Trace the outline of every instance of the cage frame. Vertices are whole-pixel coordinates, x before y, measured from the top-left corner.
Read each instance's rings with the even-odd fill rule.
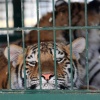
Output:
[[[48,99],[48,100],[52,99],[56,100],[55,99],[59,100],[61,99],[63,100],[68,99],[73,100],[74,97],[74,100],[87,100],[87,98],[92,100],[97,99],[100,97],[100,91],[98,90],[89,90],[89,86],[88,71],[88,56],[86,56],[87,61],[86,64],[87,81],[87,90],[73,90],[73,86],[72,84],[71,86],[71,90],[57,90],[57,86],[55,90],[42,90],[40,87],[40,90],[11,90],[13,89],[7,90],[0,90],[0,97],[5,100],[6,99],[19,100],[19,99],[23,100],[27,100],[27,98],[36,99],[38,100],[42,98],[43,99]],[[18,31],[22,31],[23,50],[23,52],[25,51],[25,47],[24,38],[25,37],[24,30],[38,30],[38,49],[40,46],[40,30],[53,30],[54,36],[54,42],[55,45],[56,40],[56,35],[55,31],[60,29],[65,30],[65,29],[69,29],[70,39],[70,44],[71,52],[70,56],[71,60],[70,60],[72,65],[72,37],[72,30],[75,29],[85,29],[86,31],[86,55],[88,55],[88,29],[96,29],[100,28],[100,26],[88,26],[87,19],[87,0],[85,0],[85,18],[85,26],[71,26],[71,21],[70,2],[71,4],[70,0],[68,0],[69,16],[69,26],[57,27],[55,27],[55,21],[54,4],[54,0],[52,0],[53,14],[53,27],[39,27],[39,4],[38,0],[37,1],[36,6],[37,4],[37,27],[24,27],[24,20],[23,5],[23,1],[25,0],[21,0],[21,5],[22,21],[22,27],[14,28],[9,28],[8,21],[8,0],[6,0],[6,4],[5,2],[6,8],[6,28],[0,28],[0,30],[5,31],[6,29],[7,33],[7,37],[8,53],[8,72],[10,73],[10,49],[9,32],[11,30]],[[56,74],[56,60],[54,60],[55,68],[55,76]],[[39,71],[41,75],[40,61],[39,59]],[[71,77],[73,73],[72,72],[72,66],[71,69]],[[25,60],[24,61],[24,68],[25,70]],[[24,75],[26,75],[26,72],[24,71]],[[41,83],[41,76],[40,78],[40,85]],[[10,74],[9,75],[9,79],[11,79],[10,76]],[[53,46],[56,48],[56,45]],[[40,49],[37,50],[40,52]],[[56,52],[54,49],[55,54],[56,54]],[[56,59],[56,55],[55,56],[54,58]],[[57,81],[54,82],[57,84]],[[72,79],[71,82],[73,84]],[[9,84],[11,83],[9,80]],[[25,82],[25,86],[26,88],[26,84]],[[25,59],[25,57],[23,58]]]

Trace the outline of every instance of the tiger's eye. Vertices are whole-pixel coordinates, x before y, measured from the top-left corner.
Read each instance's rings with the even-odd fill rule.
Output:
[[[28,63],[35,65],[36,63],[36,61],[33,61]]]
[[[26,57],[29,59],[30,59],[30,57]]]
[[[71,68],[68,68],[69,73],[71,73]]]

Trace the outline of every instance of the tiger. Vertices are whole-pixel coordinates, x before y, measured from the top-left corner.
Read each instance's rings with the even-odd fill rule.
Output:
[[[35,43],[25,48],[25,52],[23,54],[23,48],[20,46],[13,44],[10,45],[10,60],[11,68],[10,72],[11,80],[11,89],[24,89],[25,85],[25,81],[24,78],[26,77],[26,89],[41,89],[39,88],[46,89],[69,89],[70,91],[71,87],[71,85],[73,82],[73,89],[78,89],[82,87],[83,85],[83,76],[85,75],[85,71],[81,65],[79,64],[78,59],[80,59],[80,53],[82,53],[85,48],[85,39],[82,37],[80,37],[72,42],[72,67],[71,67],[70,56],[70,44],[68,44],[66,45],[60,42],[56,42],[55,44],[51,41],[47,42],[40,42],[40,65],[41,73],[39,73],[39,61],[38,57],[39,53],[38,50],[38,45],[39,44]],[[5,66],[2,67],[2,70],[0,70],[0,89],[8,89],[10,88],[9,81],[8,65],[6,62]],[[4,61],[8,60],[8,47],[6,47],[4,51],[4,56],[6,60]],[[54,71],[54,61],[56,57],[56,74]],[[56,46],[55,53],[54,50],[54,45],[57,45]],[[24,65],[24,61],[23,63],[24,58],[25,56],[25,68]],[[55,81],[57,80],[57,85],[55,85]],[[40,86],[40,78],[42,83]],[[71,69],[72,68],[72,76],[71,73]],[[56,55],[55,57],[54,59],[54,55]],[[71,80],[71,78],[72,79],[72,83]],[[24,71],[25,69],[25,73]],[[25,74],[25,77],[24,76]]]
[[[34,27],[36,28],[38,27],[42,28],[47,27],[53,27],[53,22],[54,20],[52,19],[55,19],[55,27],[65,27],[69,26],[69,16],[68,7],[68,3],[63,0],[57,0],[55,4],[55,8],[54,15],[55,13],[55,18],[53,18],[53,12],[49,12],[45,15],[41,17],[39,21],[39,25],[36,24]],[[83,3],[74,2],[73,4],[71,1],[70,5],[71,3],[71,26],[85,26],[85,4]],[[92,1],[87,4],[87,20],[88,26],[99,26],[100,24],[100,1],[98,0],[94,0]],[[64,42],[65,44],[69,43],[69,30],[65,29],[66,30],[61,29],[57,29],[56,31],[55,29],[56,37],[56,41]],[[36,43],[38,41],[37,37],[38,39],[38,31],[36,30],[30,30],[30,31],[27,35],[26,33],[25,40],[25,44],[26,46],[32,44],[32,43]],[[50,29],[50,30],[41,29],[39,32],[40,32],[40,40],[41,42],[45,40],[46,41],[52,41],[54,40],[53,35],[54,37],[53,30]],[[83,37],[81,36],[85,37],[86,33],[85,29],[73,29],[72,32],[72,40],[76,39],[78,37]],[[90,34],[91,32],[93,35],[89,34],[89,38],[90,40],[88,41],[92,41],[91,37],[94,37],[94,34],[92,33],[97,33],[96,36],[97,38],[93,40],[95,40],[97,39],[98,42],[99,39],[100,31],[96,29],[90,29],[92,30],[88,30]],[[22,40],[21,40],[17,42],[15,42],[17,43],[15,44],[22,45]]]
[[[89,85],[95,86],[95,87],[100,89],[100,83],[99,79],[100,73],[100,44],[100,28],[96,29],[87,29],[88,33],[86,33],[86,30],[84,29],[73,29],[72,32],[72,40],[73,40],[79,37],[84,37],[85,39],[87,34],[88,35],[88,63],[89,81]],[[69,20],[68,15],[69,17],[68,8],[68,3],[63,0],[58,0],[55,5],[55,25],[56,27],[65,26],[63,27],[69,26]],[[98,0],[93,0],[87,4],[87,21],[88,26],[100,26],[100,1]],[[73,2],[75,3],[71,3],[71,26],[85,26],[85,4],[83,3],[77,3]],[[39,22],[39,27],[48,27],[46,26],[52,27],[53,25],[53,13],[51,12],[52,13],[48,13],[41,18]],[[56,30],[56,41],[60,41],[65,43],[65,44],[69,43],[70,39],[69,38],[69,30],[65,29],[67,30]],[[37,42],[37,36],[37,31],[35,30],[33,30],[29,32],[30,33],[26,35],[25,41],[26,45],[28,45],[32,43]],[[49,35],[49,40],[52,40],[53,42],[53,31],[51,30],[41,30],[40,33],[40,41],[48,40],[47,36],[48,37]],[[85,68],[86,68],[86,50],[83,50],[85,51],[81,54],[81,58],[79,60],[80,64]],[[86,80],[86,76],[85,75],[84,80]],[[37,27],[37,25],[34,26]],[[84,83],[87,84],[87,82]]]
[[[88,33],[86,33],[86,29],[73,29],[72,32],[72,41],[77,38],[80,37],[84,37],[85,39],[87,34],[88,36],[88,58],[89,76],[89,84],[94,86],[98,88],[100,88],[99,74],[100,70],[99,66],[100,66],[100,32],[100,28],[96,29],[94,28],[93,30],[92,28],[87,30]],[[55,4],[55,12],[54,10],[55,16],[55,26],[58,27],[65,27],[69,26],[69,16],[68,7],[68,3],[63,0],[57,0]],[[85,4],[83,3],[74,2],[73,4],[72,2],[70,3],[71,7],[71,26],[85,26],[86,23],[85,18]],[[93,0],[87,4],[87,25],[90,26],[100,26],[100,1],[98,0]],[[63,30],[59,29],[60,30],[55,30],[56,36],[56,41],[62,42],[66,44],[68,44],[70,40],[69,35],[69,30],[67,29]],[[40,19],[39,23],[39,27],[52,27],[53,25],[53,12],[49,12]],[[36,30],[32,30],[26,35],[25,40],[25,42],[26,46],[31,44],[34,43],[38,42],[37,36],[38,38],[38,33]],[[53,30],[40,30],[40,40],[41,42],[45,40],[45,42],[49,40],[52,41],[54,41],[53,35],[54,37]],[[79,59],[79,63],[83,66],[82,67],[86,68],[86,48],[80,56],[82,57]],[[19,45],[21,45],[22,41],[20,41],[16,43]],[[37,27],[38,26],[37,24],[33,27]],[[84,78],[86,78],[85,76]]]
[[[96,29],[88,29],[87,32],[89,33],[86,33],[86,32],[85,28],[84,30],[77,29],[73,31],[72,36],[73,40],[79,37],[83,37],[86,38],[86,35],[88,35],[88,64],[89,81],[89,85],[95,86],[95,87],[100,89],[100,83],[99,79],[100,73],[100,28]],[[88,20],[87,25],[90,26],[100,26],[100,0],[95,0],[91,1],[91,2],[87,4],[87,22]],[[71,12],[72,26],[84,26],[86,25],[84,16],[85,14],[85,10],[84,12],[85,7],[82,3],[83,6],[80,6],[79,3],[71,3]],[[64,14],[66,14],[68,10],[68,5],[65,1],[61,0],[63,1],[58,0],[56,3],[56,11],[61,12]],[[87,67],[86,64],[87,63],[86,58],[86,50],[84,50],[84,52],[80,55],[81,57],[81,59],[79,59],[80,64],[85,68]],[[68,38],[69,36],[65,34],[67,42],[68,41],[70,40]],[[86,76],[85,75],[84,80],[86,80]],[[65,30],[65,32],[66,34],[66,31],[69,31],[67,30]],[[68,17],[68,15],[65,16]],[[87,84],[87,82],[84,83]],[[68,22],[67,25],[68,27]],[[74,12],[73,10],[74,8]]]
[[[65,27],[69,25],[68,20],[69,22],[68,15],[68,6],[66,2],[62,0],[63,2],[56,4],[55,5],[55,26],[60,27],[58,26],[63,26]],[[71,7],[72,7],[71,11],[71,15],[73,15],[71,19],[72,19],[72,26],[83,26],[85,25],[84,12],[84,4],[82,3],[70,3],[72,4]],[[90,26],[95,25],[99,25],[100,21],[99,5],[99,1],[97,0],[95,0],[87,4],[88,6],[88,23]],[[56,30],[56,41],[59,42],[63,43],[67,45],[69,41],[69,34],[68,30],[62,30],[58,29],[60,30]],[[53,13],[51,12],[45,15],[40,19],[39,23],[39,27],[49,27],[47,26],[52,27],[53,25]],[[45,42],[52,41],[54,40],[53,35],[53,30],[41,30],[40,33],[40,42]],[[37,43],[38,39],[37,38],[38,34],[36,33],[39,33],[35,30],[33,30],[28,33],[30,34],[27,34],[25,38],[25,42],[26,46],[36,43]],[[8,85],[8,76],[7,78],[8,74],[7,71],[3,72],[5,71],[3,70],[7,70],[7,66],[5,67],[4,68],[1,73],[5,73],[6,77],[6,83],[3,77],[2,75],[2,79],[0,83],[1,83],[1,88],[6,87],[7,89]],[[80,30],[74,30],[72,35],[73,35],[72,39],[74,40],[74,38],[76,39],[77,37],[84,36],[85,38],[84,34],[86,34],[83,29],[82,31]],[[84,66],[85,64],[84,62],[85,56],[84,56],[85,54],[82,53],[80,54],[81,56],[79,60],[79,63]],[[98,38],[93,40],[99,40],[99,30],[95,30],[97,31],[97,32],[96,36]],[[19,83],[15,82],[16,86],[12,86],[15,88],[15,87],[19,88],[20,87]],[[16,42],[17,45],[22,45],[22,41],[21,40]],[[92,29],[93,30],[89,30],[90,33],[94,31],[96,31]],[[98,84],[97,80],[95,81],[93,81]],[[79,7],[83,7],[81,9],[77,8]],[[89,37],[91,41],[91,36],[89,33],[90,37]],[[38,26],[36,23],[35,27],[37,27]],[[92,37],[92,39],[94,35],[93,33]],[[93,86],[95,86],[97,85],[94,85],[94,83],[93,84]],[[79,14],[78,16],[78,12],[80,12]],[[84,58],[83,60],[83,55],[84,57]],[[14,69],[13,66],[12,69]],[[84,69],[83,66],[82,68]],[[91,55],[91,52],[90,53]]]

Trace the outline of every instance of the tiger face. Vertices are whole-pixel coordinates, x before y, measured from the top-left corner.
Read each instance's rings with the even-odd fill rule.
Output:
[[[16,45],[10,45],[10,59],[12,63],[13,67],[11,69],[11,88],[14,89],[24,89],[24,85],[25,81],[24,79],[26,75],[26,87],[30,89],[40,89],[40,87],[43,89],[55,89],[57,86],[57,89],[70,89],[71,87],[71,77],[73,82],[73,87],[77,88],[81,85],[81,80],[84,74],[84,71],[80,65],[79,66],[78,59],[80,58],[79,53],[80,53],[84,50],[85,46],[85,39],[83,38],[78,38],[77,40],[73,41],[72,46],[72,72],[73,74],[71,76],[71,72],[70,53],[70,45],[65,45],[61,43],[55,43],[56,47],[55,52],[54,49],[54,43],[52,42],[41,42],[40,44],[40,48],[39,50],[38,45],[39,44],[34,44],[26,48],[25,53],[23,54],[23,50],[22,48]],[[5,57],[8,59],[8,48],[6,48],[4,52]],[[23,55],[26,57],[25,58],[26,65],[24,67],[23,60]],[[56,66],[55,66],[54,61],[55,59],[56,65]],[[56,67],[56,74],[55,71],[55,67]],[[38,51],[40,50],[40,51],[40,55]],[[54,83],[57,81],[57,84]],[[24,69],[25,67],[25,71],[24,73]],[[39,71],[40,69],[40,73]],[[41,86],[40,84],[41,82]]]

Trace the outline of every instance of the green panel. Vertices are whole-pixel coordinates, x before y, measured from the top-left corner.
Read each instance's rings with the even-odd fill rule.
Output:
[[[99,100],[100,96],[100,94],[19,94],[15,93],[17,94],[0,94],[0,100],[5,100],[3,99],[8,100],[31,100],[29,99],[33,100],[31,99],[36,100]]]

